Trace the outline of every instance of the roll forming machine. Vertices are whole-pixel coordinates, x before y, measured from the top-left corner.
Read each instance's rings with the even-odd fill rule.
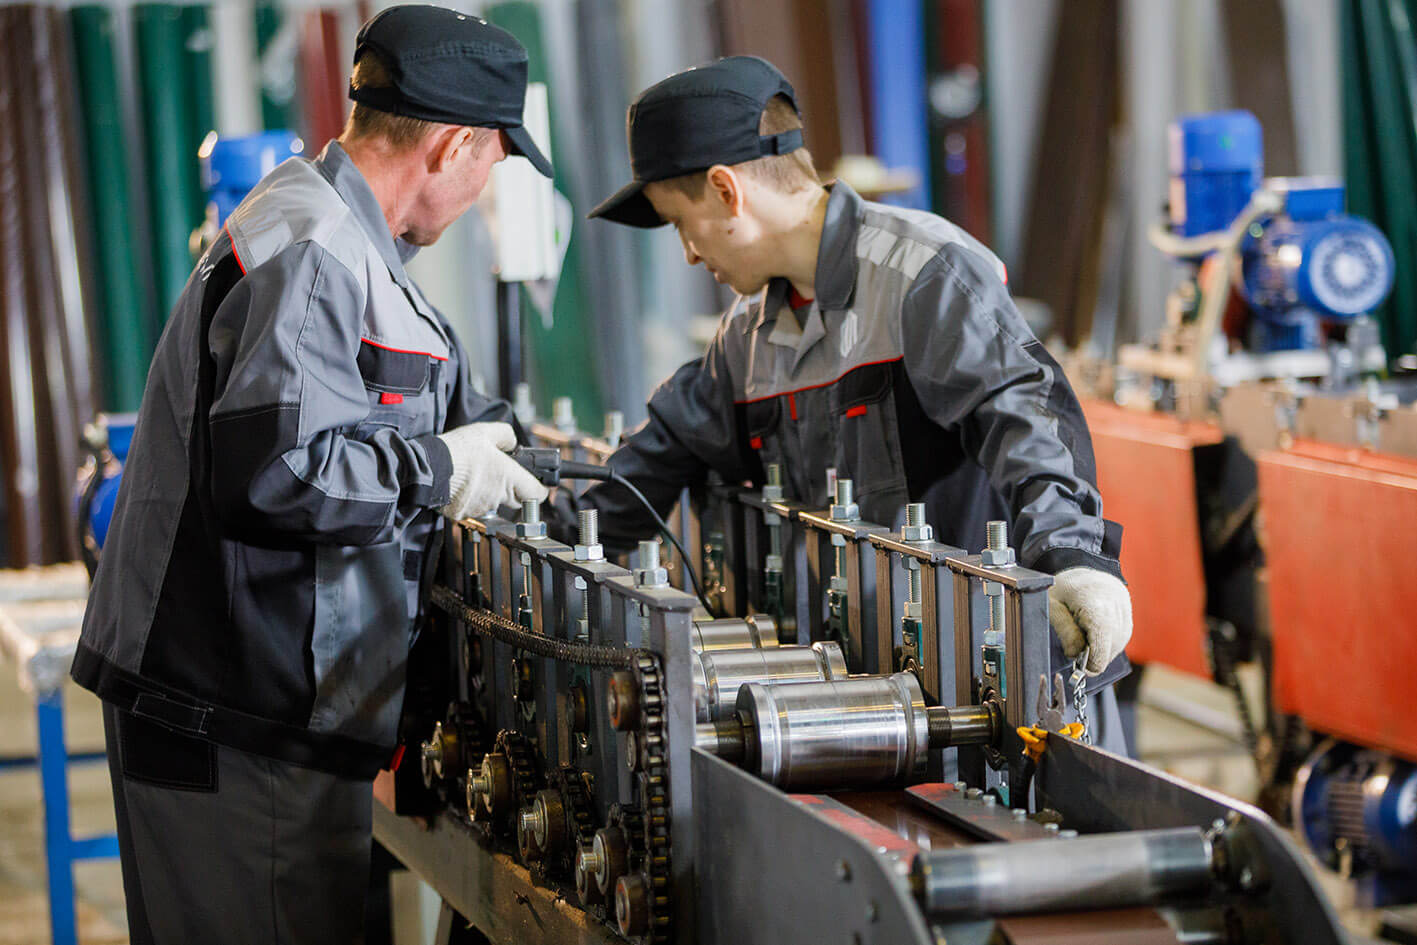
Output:
[[[783,499],[776,469],[763,489],[716,489],[716,508],[698,517],[703,561],[715,563],[742,610],[711,618],[695,597],[672,586],[657,543],[643,542],[630,562],[607,561],[593,512],[582,513],[574,546],[551,540],[533,503],[516,520],[488,517],[451,522],[430,598],[435,617],[415,646],[403,728],[410,754],[423,763],[398,765],[391,810],[376,809],[375,835],[445,899],[441,941],[463,941],[470,925],[492,942],[957,943],[1076,941],[1079,930],[1107,931],[1115,941],[1340,943],[1346,937],[1292,841],[1262,812],[1089,745],[1047,618],[1049,576],[1019,566],[998,527],[979,556],[935,542],[917,506],[904,510],[902,529],[860,521],[844,479],[828,509],[810,509]]]

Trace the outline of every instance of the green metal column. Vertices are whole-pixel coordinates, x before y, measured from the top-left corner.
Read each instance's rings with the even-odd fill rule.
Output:
[[[190,199],[189,212],[195,220],[194,226],[198,226],[204,217],[206,200],[203,192],[197,151],[206,135],[215,128],[215,115],[212,52],[214,38],[210,27],[208,7],[200,5],[182,7],[181,29],[184,37],[183,56],[183,83],[187,95],[185,125],[186,138],[182,154],[190,184]]]
[[[147,181],[153,245],[154,273],[159,319],[163,323],[178,298],[192,268],[189,244],[190,233],[201,221],[192,209],[200,206],[193,170],[197,160],[189,125],[193,107],[188,78],[183,6],[153,3],[136,5],[133,9],[141,109],[145,128],[146,164],[143,175]]]
[[[269,131],[294,128],[291,107],[294,90],[294,51],[279,73],[267,69],[265,61],[273,41],[281,29],[283,14],[281,6],[273,2],[261,2],[256,4],[254,11],[257,53],[261,58],[261,107],[263,128]],[[277,74],[282,77],[282,81],[274,81]]]
[[[535,364],[529,374],[535,385],[534,398],[546,413],[555,396],[569,396],[575,405],[579,422],[590,432],[599,432],[595,418],[602,417],[604,408],[596,365],[586,353],[595,350],[592,327],[582,280],[577,229],[584,211],[577,210],[553,308],[554,327],[548,331],[523,292],[523,335]],[[529,51],[529,81],[548,84],[552,126],[552,163],[561,169],[574,158],[566,143],[557,140],[554,117],[559,109],[577,107],[575,98],[550,85],[540,12],[536,3],[514,0],[493,5],[484,12],[489,21],[511,32]],[[560,193],[570,193],[570,187],[559,170],[554,183]]]
[[[140,291],[130,233],[134,209],[128,190],[129,170],[125,149],[120,145],[124,137],[115,58],[113,13],[107,5],[84,5],[70,10],[84,140],[84,155],[92,212],[91,225],[97,264],[98,342],[104,383],[102,405],[108,411],[127,412],[138,409],[153,348],[150,317]]]
[[[1376,313],[1382,327],[1383,341],[1390,358],[1413,350],[1417,343],[1417,274],[1409,263],[1417,256],[1417,206],[1411,197],[1417,190],[1417,43],[1413,28],[1417,0],[1345,0],[1341,7],[1345,162],[1349,211],[1372,220],[1390,239],[1398,265],[1391,299]]]

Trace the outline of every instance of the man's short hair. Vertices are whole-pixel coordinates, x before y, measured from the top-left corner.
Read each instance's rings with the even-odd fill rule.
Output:
[[[809,149],[802,147],[783,155],[770,155],[757,158],[734,166],[735,171],[785,193],[796,193],[822,184]],[[759,135],[773,135],[802,128],[802,123],[790,99],[786,95],[778,94],[769,99],[760,118]],[[707,171],[703,170],[660,181],[696,201],[702,198],[707,184]]]
[[[355,102],[349,116],[343,135],[349,138],[381,137],[398,150],[405,150],[418,144],[439,124],[428,120],[399,115],[376,109],[359,102]],[[351,77],[351,86],[356,89],[370,87],[387,87],[392,84],[387,68],[379,54],[367,49],[356,62]]]

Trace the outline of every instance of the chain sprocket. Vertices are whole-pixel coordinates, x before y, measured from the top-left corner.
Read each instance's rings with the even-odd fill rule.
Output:
[[[666,718],[667,700],[657,657],[646,650],[636,655],[635,669],[639,682],[641,703],[639,792],[642,810],[643,868],[650,885],[650,915],[649,932],[641,940],[648,943],[668,942],[672,929],[670,847],[670,814],[668,782],[668,748]]]
[[[548,786],[560,793],[566,819],[568,843],[564,852],[557,862],[544,864],[547,873],[554,873],[564,876],[573,873],[576,854],[580,848],[589,845],[593,840],[597,827],[592,799],[585,782],[584,773],[572,765],[563,765],[548,776]]]
[[[507,761],[511,775],[513,815],[532,801],[541,786],[536,751],[528,738],[516,730],[502,730],[498,735],[493,747],[493,752],[502,754]]]

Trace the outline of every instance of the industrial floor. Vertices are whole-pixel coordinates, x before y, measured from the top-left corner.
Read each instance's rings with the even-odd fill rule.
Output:
[[[1143,760],[1191,780],[1248,800],[1257,788],[1253,767],[1238,738],[1198,726],[1156,706],[1175,706],[1211,719],[1213,728],[1238,730],[1228,695],[1215,686],[1159,668],[1148,671],[1142,684],[1138,726],[1139,753]],[[42,839],[43,815],[37,770],[0,768],[0,945],[39,945],[50,941]],[[115,860],[80,864],[76,870],[78,928],[83,945],[127,942],[119,867]],[[71,766],[72,819],[76,836],[114,830],[106,764],[94,763]],[[12,668],[0,663],[0,758],[34,753],[35,723],[32,702],[16,685]],[[66,693],[66,725],[70,752],[101,750],[104,742],[98,700],[73,686]],[[395,890],[396,938],[401,945],[427,941],[432,931],[427,893]],[[1371,934],[1374,917],[1352,909],[1348,889],[1334,877],[1326,876],[1329,895],[1356,933]]]

